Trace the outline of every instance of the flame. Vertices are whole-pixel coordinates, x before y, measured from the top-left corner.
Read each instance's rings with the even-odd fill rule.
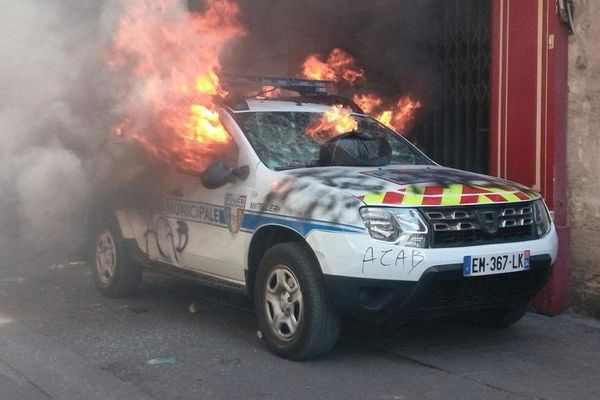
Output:
[[[334,137],[358,129],[358,122],[352,115],[352,110],[351,110],[340,105],[335,105],[322,115],[320,119],[315,122],[307,128],[306,133],[311,139],[317,142],[323,143]]]
[[[124,115],[122,121],[113,129],[116,134],[136,140],[152,156],[159,161],[186,170],[201,171],[214,159],[230,153],[232,140],[222,123],[217,106],[218,98],[227,94],[221,86],[218,74],[220,70],[219,53],[233,39],[244,35],[244,30],[239,21],[240,7],[232,0],[206,0],[205,12],[192,14],[186,7],[185,2],[178,0],[132,0],[126,3],[113,40],[108,62],[116,71],[124,73],[124,89],[119,106]]]
[[[189,122],[189,132],[191,135],[186,139],[202,143],[208,142],[225,143],[229,142],[229,135],[221,123],[218,112],[217,112],[199,104],[194,104],[191,108],[192,115]]]
[[[388,127],[398,132],[404,133],[414,120],[417,111],[423,106],[422,102],[414,99],[410,96],[401,97],[391,109],[389,106],[384,106],[384,101],[375,94],[370,93],[368,94],[353,95],[354,102],[361,107],[364,112],[370,115]]]
[[[390,126],[395,130],[399,132],[404,132],[407,128],[414,120],[416,111],[422,107],[422,103],[420,101],[412,99],[410,96],[405,96],[399,99],[392,114],[391,123],[387,125]]]
[[[383,100],[374,94],[357,94],[353,96],[353,100],[365,113],[370,114],[374,112],[375,110],[380,108],[383,103]]]
[[[364,70],[356,67],[354,58],[349,54],[338,48],[334,48],[330,53],[324,62],[317,53],[307,57],[302,67],[302,75],[308,79],[319,80],[326,80],[338,82],[344,82],[353,85],[364,78]]]
[[[207,74],[203,75],[199,75],[196,79],[196,88],[199,93],[207,94],[207,95],[224,97],[228,94],[220,86],[219,78],[215,71],[211,69]]]
[[[415,117],[416,113],[423,105],[421,101],[414,99],[410,96],[404,96],[391,105],[375,93],[354,94],[353,100],[365,113],[372,116],[390,128],[403,133],[409,128]],[[333,48],[325,62],[316,54],[308,56],[302,66],[302,75],[309,79],[343,82],[353,85],[366,79],[364,70],[356,66],[354,58],[349,54],[338,48]]]
[[[390,110],[386,110],[374,117],[376,119],[383,124],[392,129],[394,129],[393,125],[392,124],[393,112]]]

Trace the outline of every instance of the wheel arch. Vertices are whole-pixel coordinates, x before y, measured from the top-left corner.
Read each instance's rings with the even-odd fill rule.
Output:
[[[257,270],[261,260],[265,253],[272,247],[278,244],[293,242],[302,244],[312,256],[315,263],[320,267],[319,260],[311,247],[302,235],[295,230],[286,226],[270,224],[262,226],[254,233],[249,246],[248,253],[248,267],[246,279],[246,286],[249,294],[253,297],[254,284]]]
[[[87,231],[91,234],[96,229],[99,224],[108,219],[112,219],[116,222],[119,232],[124,239],[135,239],[135,232],[131,223],[127,215],[126,211],[114,209],[110,207],[100,207],[98,208],[90,208],[87,213],[85,223]]]

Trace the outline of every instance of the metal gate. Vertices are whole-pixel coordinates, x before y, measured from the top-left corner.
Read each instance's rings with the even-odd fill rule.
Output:
[[[423,115],[412,131],[412,140],[431,157],[442,165],[484,173],[489,173],[490,98],[491,78],[490,74],[491,42],[491,27],[492,23],[491,0],[439,0],[439,7],[444,9],[439,38],[434,45],[433,51],[437,54],[438,70],[441,77],[441,86],[437,92],[433,107]]]

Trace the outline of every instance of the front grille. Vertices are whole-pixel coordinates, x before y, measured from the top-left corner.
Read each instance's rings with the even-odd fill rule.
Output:
[[[422,209],[431,229],[431,247],[452,247],[523,241],[535,239],[536,230],[534,220],[533,203],[528,202],[509,205],[505,204],[496,205],[428,208]]]
[[[423,311],[456,308],[465,308],[481,306],[492,302],[499,304],[512,300],[531,297],[543,285],[543,277],[531,270],[504,274],[463,278],[455,280],[448,280],[428,282],[424,291],[424,295],[419,304],[419,309]]]

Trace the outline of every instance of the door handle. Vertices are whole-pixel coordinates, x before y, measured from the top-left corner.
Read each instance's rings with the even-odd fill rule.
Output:
[[[183,197],[183,192],[180,190],[169,190],[166,192],[168,196],[175,197]]]

